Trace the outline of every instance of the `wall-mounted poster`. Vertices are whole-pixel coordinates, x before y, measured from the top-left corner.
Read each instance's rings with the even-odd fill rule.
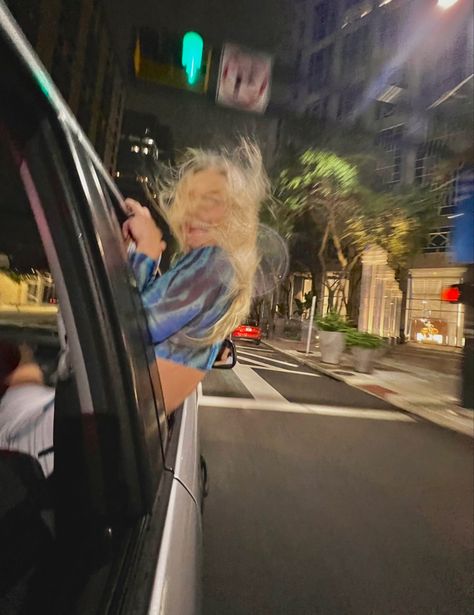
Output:
[[[220,104],[248,111],[262,113],[266,110],[270,96],[271,75],[272,67],[272,59],[270,55],[249,50],[235,44],[225,44],[222,51],[216,100]]]

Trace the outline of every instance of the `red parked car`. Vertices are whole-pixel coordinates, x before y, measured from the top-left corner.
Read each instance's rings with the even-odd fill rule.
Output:
[[[255,342],[257,345],[260,344],[262,336],[262,329],[258,326],[256,321],[249,321],[240,325],[233,331],[232,336],[233,339]]]

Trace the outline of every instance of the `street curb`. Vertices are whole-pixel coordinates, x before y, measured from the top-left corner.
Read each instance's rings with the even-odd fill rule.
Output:
[[[298,355],[281,348],[266,340],[263,343],[275,350],[314,370],[318,371],[331,378],[342,382],[367,394],[387,402],[391,404],[400,410],[411,415],[416,416],[440,426],[474,438],[474,415],[472,420],[459,416],[455,416],[455,411],[434,409],[427,407],[420,407],[397,393],[385,395],[379,395],[374,392],[367,389],[352,382],[340,374],[336,374],[330,370],[325,368],[319,364],[315,364]]]

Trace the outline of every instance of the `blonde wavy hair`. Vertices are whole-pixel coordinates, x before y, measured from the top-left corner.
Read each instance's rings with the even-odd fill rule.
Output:
[[[270,194],[270,184],[263,165],[261,152],[257,145],[243,138],[236,148],[213,151],[198,149],[188,149],[182,161],[167,181],[162,183],[158,192],[158,204],[160,211],[165,218],[182,252],[186,252],[184,224],[190,213],[190,207],[195,207],[190,203],[187,187],[187,180],[197,172],[210,169],[220,172],[227,180],[226,214],[223,222],[210,229],[213,240],[228,256],[234,274],[231,286],[228,290],[230,305],[226,313],[211,329],[208,335],[195,341],[203,345],[211,344],[222,340],[232,332],[248,315],[252,297],[254,276],[259,263],[257,248],[257,236],[260,205]]]

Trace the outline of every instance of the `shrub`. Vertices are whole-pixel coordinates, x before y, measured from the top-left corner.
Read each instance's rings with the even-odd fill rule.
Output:
[[[284,333],[285,337],[292,339],[299,340],[301,337],[302,324],[300,320],[293,319],[285,320],[284,329]]]
[[[318,317],[315,319],[318,329],[322,331],[340,331],[344,332],[349,328],[349,324],[346,319],[337,313],[333,311],[322,317]]]
[[[378,349],[384,345],[384,339],[380,336],[348,328],[345,333],[346,335],[346,342],[348,347],[358,347],[372,349]]]

